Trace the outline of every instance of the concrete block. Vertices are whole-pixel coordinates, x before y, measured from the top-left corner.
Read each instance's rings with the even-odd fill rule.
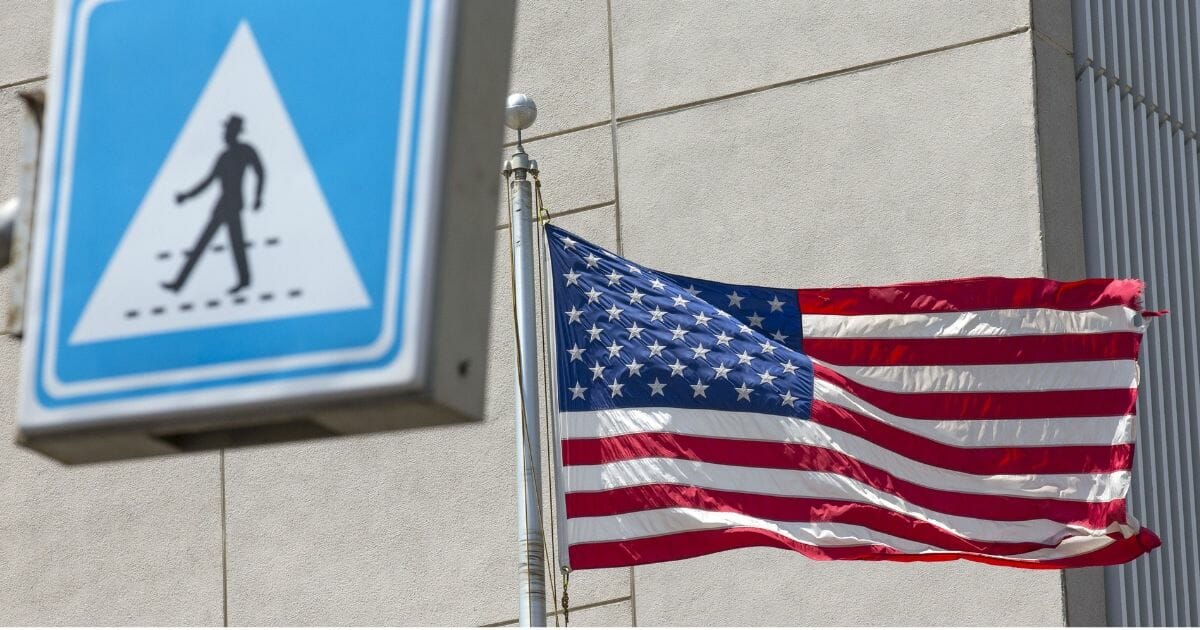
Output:
[[[132,625],[137,626],[222,625],[222,597],[219,468],[216,454],[188,456],[74,468],[68,468],[13,445],[9,437],[0,447],[0,557],[0,623],[7,625]],[[5,436],[13,434],[11,400],[5,400]],[[16,366],[8,347],[3,353],[4,365]]]
[[[515,440],[513,417],[513,344],[506,229],[498,231],[488,376],[488,396],[484,423],[235,451],[227,455],[230,623],[237,625],[474,625],[514,618],[517,603]],[[572,599],[581,605],[629,596],[628,570],[589,572],[585,579],[573,580]],[[610,245],[615,239],[615,218],[612,207],[566,216],[558,222]]]
[[[70,468],[13,444],[20,344],[9,336],[0,338],[0,496],[0,625],[149,626],[222,625],[222,576],[219,455],[212,453]],[[0,275],[0,301],[8,300],[10,279],[8,272]]]
[[[614,87],[617,115],[622,117],[924,51],[999,34],[1029,25],[1029,0],[973,0],[955,3],[951,9],[941,0],[908,0],[889,2],[764,2],[757,0],[713,2],[613,0]],[[846,108],[850,103],[828,102],[819,104],[820,110]],[[954,19],[946,20],[946,10],[953,10]]]
[[[1063,571],[1063,576],[1067,625],[1074,627],[1104,627],[1108,625],[1106,602],[1106,579],[1104,567],[1090,567]]]
[[[1037,173],[1030,35],[1026,33],[808,84],[791,86],[619,125],[622,240],[628,257],[670,271],[730,281],[791,287],[886,283],[979,275],[1039,275],[1043,267]]]
[[[1036,35],[1032,39],[1036,79],[1036,99],[1039,177],[1044,236],[1045,275],[1062,279],[1076,279],[1085,277],[1086,273],[1076,90],[1072,57],[1057,46]]]
[[[684,561],[635,568],[638,625],[647,626],[678,626],[701,625],[724,626],[977,626],[1059,626],[1063,624],[1059,571],[1022,571],[958,561],[948,563],[912,564],[877,562],[814,562],[792,552],[770,549],[745,549]]]
[[[615,198],[613,170],[611,126],[605,126],[524,143],[526,152],[539,163],[543,185],[542,190],[545,206],[552,215],[598,204],[612,204]],[[498,204],[497,225],[507,225],[509,221],[506,192],[502,183],[500,187],[501,198]],[[504,147],[497,165],[501,164],[513,154],[515,147]]]
[[[510,76],[510,92],[524,92],[534,99],[539,108],[539,119],[526,135],[542,135],[610,120],[611,111],[610,100],[608,21],[606,3],[601,1],[575,2],[568,0],[521,0],[517,5],[517,23]],[[515,141],[515,133],[508,131],[507,141]]]
[[[53,22],[54,0],[5,0],[0,11],[0,42],[3,42],[4,54],[0,55],[0,87],[47,75]]]
[[[1032,25],[1035,31],[1051,40],[1059,46],[1069,51],[1073,51],[1073,39],[1072,4],[1071,0],[1031,0]]]

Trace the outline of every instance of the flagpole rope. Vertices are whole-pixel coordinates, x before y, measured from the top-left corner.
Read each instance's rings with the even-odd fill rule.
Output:
[[[510,234],[509,247],[510,303],[513,319],[518,384],[517,388],[521,421],[522,439],[525,445],[526,467],[532,465],[532,442],[529,436],[527,407],[523,387],[519,384],[524,383],[523,362],[520,339],[521,334],[518,324],[518,305],[516,299],[516,252],[512,245],[512,239]],[[546,547],[546,537],[544,526],[541,534],[543,549],[543,569],[550,575],[552,596],[557,601],[557,590],[554,572],[544,551]],[[539,469],[534,479],[536,497],[535,501],[539,520],[543,522],[545,512],[542,499],[541,484],[541,470]],[[509,215],[512,218],[512,202],[511,173],[505,172],[506,197]],[[556,608],[555,613],[555,623],[558,627],[558,612]],[[516,226],[510,225],[510,233]],[[527,583],[527,588],[531,586]]]
[[[550,385],[543,389],[543,407],[546,411],[544,435],[548,438],[545,443],[546,461],[551,463],[548,488],[549,494],[550,541],[549,554],[552,592],[556,590],[554,566],[563,572],[563,591],[561,606],[565,626],[569,626],[569,602],[568,598],[569,568],[558,559],[557,514],[559,500],[555,491],[556,475],[559,469],[557,464],[558,424],[558,410]],[[538,263],[535,267],[538,278],[538,290],[541,296],[539,311],[542,331],[540,360],[542,373],[547,375],[547,384],[553,368],[553,351],[548,333],[552,320],[549,311],[550,300],[547,277],[548,262],[544,226],[550,224],[551,218],[544,206],[540,173],[535,170],[531,172],[534,182],[534,204],[539,226],[536,237],[538,245]],[[557,592],[553,597],[557,601]]]

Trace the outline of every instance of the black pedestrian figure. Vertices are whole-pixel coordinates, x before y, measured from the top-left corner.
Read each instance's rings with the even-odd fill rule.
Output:
[[[178,292],[183,288],[195,266],[208,247],[211,240],[222,226],[226,227],[230,240],[230,247],[238,273],[238,284],[228,291],[233,294],[249,286],[251,280],[241,219],[241,213],[245,206],[242,193],[244,177],[247,167],[255,172],[257,180],[256,196],[253,208],[256,212],[261,208],[264,183],[264,170],[256,150],[250,145],[237,140],[243,128],[243,120],[238,114],[231,114],[225,122],[224,138],[227,147],[219,156],[209,175],[192,189],[176,194],[176,202],[181,205],[188,199],[200,194],[216,179],[220,182],[221,194],[212,212],[212,216],[189,253],[176,281],[161,284],[167,291]]]

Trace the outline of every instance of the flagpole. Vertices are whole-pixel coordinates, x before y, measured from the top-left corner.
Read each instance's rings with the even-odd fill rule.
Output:
[[[544,543],[540,505],[540,449],[536,336],[533,226],[535,218],[532,197],[532,183],[528,176],[536,167],[525,152],[521,140],[521,132],[534,123],[537,113],[534,101],[523,94],[511,94],[506,103],[505,124],[519,134],[516,151],[505,165],[511,201],[510,225],[514,302],[517,336],[515,405],[518,494],[518,528],[520,596],[519,621],[521,627],[544,627],[546,618]]]

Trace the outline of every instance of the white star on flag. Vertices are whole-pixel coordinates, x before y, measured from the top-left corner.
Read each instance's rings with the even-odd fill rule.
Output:
[[[669,366],[671,370],[671,376],[682,376],[684,370],[686,366],[677,359],[674,363]]]

